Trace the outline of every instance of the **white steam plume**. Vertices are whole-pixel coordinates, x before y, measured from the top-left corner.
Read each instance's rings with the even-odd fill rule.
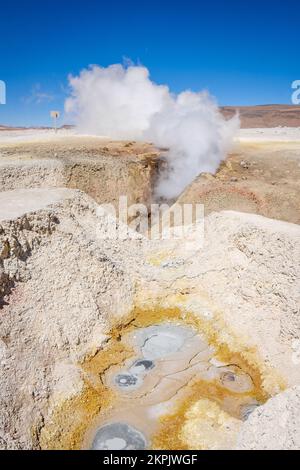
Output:
[[[167,86],[157,85],[150,80],[148,68],[133,65],[126,68],[119,64],[104,68],[96,66],[83,70],[78,77],[69,77],[72,93],[66,101],[65,106],[66,112],[71,114],[80,132],[105,136],[115,139],[138,140],[148,140],[160,147],[169,148],[167,171],[160,176],[156,190],[158,196],[169,198],[176,197],[201,172],[215,172],[230,146],[239,124],[238,116],[226,121],[220,113],[216,104],[206,91],[197,93],[185,91],[177,95],[171,94]]]

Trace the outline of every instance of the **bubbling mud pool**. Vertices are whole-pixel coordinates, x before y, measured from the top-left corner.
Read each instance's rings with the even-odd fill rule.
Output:
[[[251,375],[236,364],[226,364],[216,359],[216,350],[214,346],[209,345],[203,336],[191,326],[172,321],[124,332],[121,341],[130,347],[133,352],[130,358],[126,359],[120,364],[112,365],[106,368],[101,379],[105,387],[113,391],[114,399],[112,404],[95,418],[84,439],[84,448],[99,450],[136,450],[153,448],[154,442],[158,434],[162,432],[162,422],[165,416],[171,416],[182,401],[189,399],[189,392],[195,383],[201,383],[211,390],[211,400],[217,401],[220,407],[230,415],[241,420],[247,419],[249,415],[260,403],[255,394],[255,385]]]

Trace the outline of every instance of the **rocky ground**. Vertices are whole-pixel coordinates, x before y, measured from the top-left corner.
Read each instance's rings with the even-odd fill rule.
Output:
[[[0,145],[0,298],[1,410],[0,443],[2,448],[16,449],[81,448],[88,446],[89,436],[116,401],[102,378],[109,369],[130,359],[132,353],[124,337],[135,329],[169,321],[192,326],[214,350],[214,367],[234,367],[233,381],[238,379],[238,370],[248,374],[253,384],[252,397],[259,406],[243,419],[235,412],[236,397],[245,398],[241,391],[231,391],[211,377],[186,383],[172,410],[162,411],[160,425],[152,439],[152,446],[160,448],[215,449],[299,448],[299,358],[300,354],[299,287],[300,245],[299,208],[299,145],[295,136],[293,141],[265,143],[243,134],[232,153],[215,176],[201,175],[180,197],[179,202],[205,203],[206,215],[203,234],[201,221],[191,226],[185,239],[151,240],[131,230],[125,239],[105,237],[113,224],[122,227],[110,213],[99,209],[97,202],[116,202],[119,194],[126,190],[132,201],[149,203],[157,169],[158,151],[147,145],[74,137],[51,139],[4,139]]]

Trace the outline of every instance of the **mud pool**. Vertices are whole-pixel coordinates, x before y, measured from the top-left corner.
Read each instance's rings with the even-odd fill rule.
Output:
[[[255,385],[251,376],[236,364],[227,364],[217,360],[215,347],[208,344],[204,337],[191,326],[172,321],[143,328],[138,328],[125,333],[121,340],[133,350],[133,355],[121,364],[112,365],[106,369],[102,377],[103,385],[114,392],[115,398],[112,405],[97,417],[86,434],[83,447],[98,450],[110,450],[149,449],[153,447],[153,439],[161,430],[162,419],[166,416],[171,415],[184,400],[188,400],[189,392],[193,384],[199,381],[211,387],[211,400],[216,401],[222,409],[232,416],[241,420],[247,419],[250,413],[260,404],[255,395]],[[215,391],[222,390],[221,394]]]

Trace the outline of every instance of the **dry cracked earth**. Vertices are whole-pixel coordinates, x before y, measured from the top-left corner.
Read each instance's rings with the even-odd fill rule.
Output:
[[[262,130],[247,138],[242,136],[215,175],[200,175],[179,197],[177,203],[204,203],[205,219],[189,226],[188,239],[151,240],[144,234],[130,229],[123,240],[102,236],[114,226],[119,230],[125,229],[109,210],[99,209],[99,204],[118,204],[120,195],[127,195],[130,203],[151,204],[162,152],[148,144],[132,142],[113,142],[103,139],[67,135],[33,137],[24,131],[0,134],[0,428],[0,448],[5,449],[294,449],[300,448],[300,314],[299,310],[300,222],[299,192],[300,180],[300,139],[290,138],[280,129],[278,135],[266,137]],[[199,240],[199,227],[204,230],[203,239]]]

